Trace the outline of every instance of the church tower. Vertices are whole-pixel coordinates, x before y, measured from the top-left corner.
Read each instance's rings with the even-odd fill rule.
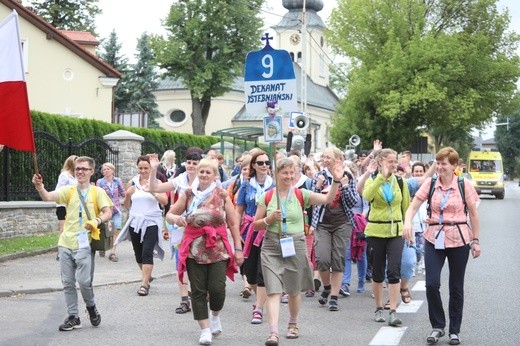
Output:
[[[329,86],[328,49],[324,35],[325,24],[317,12],[323,9],[323,0],[283,0],[282,4],[288,11],[279,23],[271,28],[276,32],[278,45],[280,46],[276,48],[287,50],[295,62],[301,66],[303,60],[305,63],[305,70],[312,81],[318,85],[325,87]],[[302,36],[304,1],[305,3],[305,17],[306,35]]]

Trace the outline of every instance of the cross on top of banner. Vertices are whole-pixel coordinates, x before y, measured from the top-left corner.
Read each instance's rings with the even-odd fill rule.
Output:
[[[270,46],[269,44],[269,40],[272,40],[273,38],[274,37],[270,37],[269,34],[270,33],[265,33],[265,36],[261,38],[262,41],[266,41],[266,46]]]

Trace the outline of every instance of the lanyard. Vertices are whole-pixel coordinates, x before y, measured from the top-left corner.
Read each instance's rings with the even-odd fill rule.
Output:
[[[86,202],[86,199],[88,195],[90,190],[90,186],[89,186],[86,191],[84,195],[81,190],[78,187],[78,191],[80,194],[80,198],[84,201]],[[83,203],[80,203],[79,208],[79,221],[80,227],[83,223],[82,218],[82,215]]]
[[[287,218],[286,220],[287,214],[287,206],[289,201],[292,196],[292,187],[288,192],[285,200],[280,204],[282,215],[282,223],[283,235],[286,236],[287,232]]]
[[[381,187],[383,195],[389,207],[391,221],[391,228],[393,228],[393,212],[391,203],[394,199],[393,189],[394,179],[395,179],[392,175],[390,183],[386,182],[383,183]]]
[[[439,225],[441,225],[443,220],[443,212],[446,206],[447,202],[448,199],[452,189],[450,187],[447,192],[443,193],[442,198],[441,196],[440,210]]]
[[[108,181],[107,184],[106,184],[108,188],[109,189],[112,196],[113,198],[114,196],[114,181],[115,183],[114,179],[109,185]]]

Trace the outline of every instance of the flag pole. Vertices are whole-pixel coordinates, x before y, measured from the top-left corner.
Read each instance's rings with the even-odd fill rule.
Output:
[[[36,175],[40,175],[39,170],[37,158],[36,151],[35,151],[31,154],[33,154],[33,162],[34,170]]]
[[[278,185],[277,180],[276,167],[277,169],[276,150],[275,143],[271,141],[270,146],[270,150],[273,154],[273,171],[272,173],[274,177],[275,186],[277,199],[277,210],[280,210],[280,195],[279,190],[277,187]],[[278,227],[279,233],[281,236],[282,232],[282,223],[278,221]]]

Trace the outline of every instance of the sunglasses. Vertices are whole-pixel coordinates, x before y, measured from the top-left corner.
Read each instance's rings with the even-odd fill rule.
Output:
[[[92,170],[92,168],[82,167],[77,167],[76,166],[75,171],[79,172],[80,171],[84,172]]]
[[[268,166],[270,166],[270,161],[268,160],[266,161],[256,161],[255,163],[260,166],[263,166],[264,164]]]

